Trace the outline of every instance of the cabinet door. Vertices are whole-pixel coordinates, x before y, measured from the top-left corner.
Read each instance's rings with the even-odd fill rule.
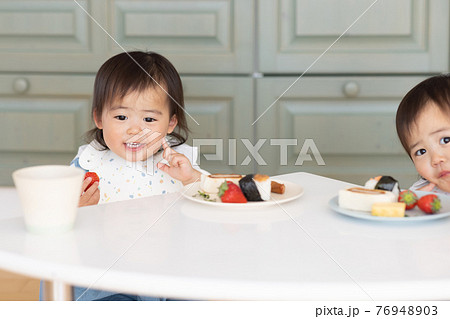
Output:
[[[187,144],[200,146],[200,167],[212,173],[249,173],[253,171],[253,163],[244,159],[248,156],[248,151],[244,141],[253,139],[253,132],[252,121],[254,117],[253,102],[253,80],[248,78],[230,77],[190,77],[182,77],[185,90],[185,101],[188,124],[192,132]]]
[[[0,70],[5,71],[13,71],[74,72],[95,72],[103,62],[106,56],[107,35],[97,25],[94,20],[102,26],[106,26],[106,7],[103,1],[86,0],[72,1],[62,0],[44,1],[36,0],[30,1],[0,0]],[[82,8],[89,13],[84,12]]]
[[[21,75],[2,75],[0,79],[0,133],[3,138],[0,141],[0,185],[12,185],[12,172],[18,168],[35,165],[54,164],[68,165],[77,153],[78,147],[82,142],[82,136],[89,128],[90,119],[91,97],[94,78],[86,76],[43,76]]]
[[[448,70],[449,43],[449,0],[403,0],[389,1],[355,0],[259,0],[258,4],[260,67],[262,72],[307,73],[391,73],[444,72]]]
[[[254,0],[212,0],[208,1],[196,0],[156,0],[146,1],[110,0],[110,23],[109,28],[115,41],[110,39],[110,56],[126,50],[146,50],[155,51],[168,57],[175,66],[179,72],[196,74],[201,73],[251,73],[253,69],[254,17],[253,8]]]
[[[260,165],[270,175],[304,171],[360,184],[372,176],[383,175],[391,175],[400,180],[402,187],[409,187],[417,178],[417,174],[411,161],[403,149],[396,134],[395,121],[396,110],[401,99],[413,86],[420,82],[424,78],[416,77],[303,77],[284,94],[285,90],[297,79],[284,77],[275,79],[264,78],[257,81],[257,128],[256,135],[258,139],[266,139],[260,153],[267,164]]]

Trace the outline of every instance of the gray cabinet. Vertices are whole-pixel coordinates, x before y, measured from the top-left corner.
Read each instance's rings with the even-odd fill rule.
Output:
[[[30,75],[17,74],[13,75],[0,75],[0,133],[3,137],[0,141],[0,185],[12,185],[11,173],[16,169],[27,166],[50,164],[68,164],[76,154],[78,147],[82,142],[82,136],[90,127],[90,113],[93,76],[69,75],[52,76],[48,75]]]
[[[270,175],[299,171],[305,171],[361,184],[371,176],[385,174],[396,176],[405,188],[418,178],[414,167],[398,141],[395,126],[395,116],[398,105],[405,93],[420,81],[434,74],[449,71],[449,16],[450,6],[447,0],[356,1],[352,0],[335,1],[331,0],[258,0],[258,37],[259,71],[266,75],[256,81],[256,138],[266,140],[260,152],[267,163],[258,166]],[[320,153],[323,163],[315,157],[314,153]]]
[[[102,63],[111,56],[126,50],[148,50],[158,52],[168,57],[181,73],[204,74],[224,73],[229,74],[250,74],[253,70],[254,42],[254,25],[253,0],[149,0],[133,1],[107,0],[100,1],[88,0],[69,1],[65,0],[42,1],[38,0],[29,1],[0,0],[0,71],[74,72],[96,72]]]
[[[204,145],[203,138],[227,140],[241,136],[251,139],[254,135],[251,126],[243,127],[253,120],[253,80],[248,76],[219,77],[223,74],[250,74],[253,70],[254,42],[254,27],[253,0],[225,1],[221,0],[201,1],[196,0],[132,1],[109,0],[105,1],[82,0],[24,1],[0,0],[0,132],[7,137],[0,141],[0,185],[12,185],[11,172],[19,167],[42,164],[68,164],[83,141],[82,136],[92,125],[90,118],[91,97],[95,73],[106,59],[125,50],[149,50],[158,52],[168,57],[181,74],[196,74],[197,76],[182,76],[185,87],[186,108],[193,119],[188,117],[192,131],[189,143],[194,143],[196,138],[202,152],[200,159],[205,170],[231,172],[244,170],[249,173],[252,169],[228,164],[227,158],[241,152],[242,145],[237,145],[230,154],[228,145],[221,147],[222,157],[210,155],[211,162],[204,157],[216,151],[212,145]]]
[[[243,74],[248,74],[253,72],[254,42],[254,0],[213,0],[205,1],[193,0],[175,1],[169,0],[149,1],[129,1],[111,0],[108,15],[108,27],[114,40],[109,38],[108,54],[113,55],[122,51],[122,49],[130,50],[137,49],[155,51],[167,56],[175,65],[179,72],[193,74]]]
[[[0,71],[41,72],[95,72],[104,60],[107,54],[106,48],[107,39],[101,29],[96,25],[95,21],[102,25],[106,25],[104,1],[81,0],[77,1],[81,7],[73,1],[60,0],[48,1],[35,0],[31,1],[0,0]],[[88,11],[89,17],[82,9]]]
[[[414,167],[398,140],[395,127],[395,113],[402,96],[414,85],[425,77],[346,77],[335,77],[314,77],[302,78],[300,85],[294,86],[280,98],[281,94],[295,81],[296,77],[285,77],[273,79],[264,78],[257,81],[257,115],[265,113],[256,123],[256,136],[266,140],[260,151],[267,164],[260,165],[260,170],[273,174],[280,174],[298,171],[304,171],[361,184],[371,176],[384,175],[394,175],[407,187],[417,178]],[[358,90],[349,92],[349,86]]]
[[[192,134],[187,143],[199,147],[201,152],[199,163],[202,168],[213,173],[250,173],[254,171],[253,163],[244,164],[248,152],[243,140],[253,140],[254,129],[251,124],[254,118],[253,105],[253,80],[245,77],[221,77],[217,76],[207,78],[190,76],[182,78],[185,90],[186,111],[191,115],[187,117]]]
[[[27,166],[49,164],[68,164],[76,154],[79,146],[84,143],[83,134],[93,126],[90,116],[92,90],[95,76],[71,75],[28,75],[16,74],[0,76],[0,134],[5,137],[0,140],[0,185],[12,185],[11,173],[16,169]],[[253,80],[243,77],[200,77],[188,76],[182,78],[185,89],[185,101],[188,123],[192,133],[188,141],[190,145],[196,144],[202,152],[200,156],[201,167],[212,172],[252,172],[252,166],[240,165],[240,154],[244,153],[242,144],[230,145],[228,140],[253,139],[253,130],[250,124],[254,116],[252,108],[254,95],[248,93],[253,91]],[[235,159],[235,164],[227,165],[230,157]]]
[[[94,74],[105,60],[123,50],[149,50],[159,52],[172,61],[181,74],[185,86],[186,109],[193,118],[188,117],[192,132],[189,143],[201,146],[201,166],[212,172],[263,172],[271,175],[296,171],[306,171],[359,183],[371,175],[390,174],[402,179],[405,186],[416,178],[414,168],[398,143],[393,123],[396,108],[402,96],[419,81],[433,74],[449,71],[449,18],[450,6],[448,0],[400,0],[394,1],[348,0],[108,0],[101,1],[87,0],[70,1],[65,0],[0,0],[0,131],[6,137],[0,143],[0,185],[11,184],[10,172],[17,167],[48,163],[67,163],[74,156],[83,134],[92,125],[89,114]],[[319,165],[311,153],[303,154],[305,141],[313,141],[326,165]],[[295,165],[301,153],[306,158],[301,165]],[[264,164],[258,156],[259,149]]]
[[[258,12],[260,24],[258,30],[260,59],[260,68],[261,72],[294,73],[308,71],[308,73],[390,73],[420,73],[445,72],[448,68],[449,44],[449,2],[445,0],[398,0],[394,1],[352,0],[316,0],[259,0]]]

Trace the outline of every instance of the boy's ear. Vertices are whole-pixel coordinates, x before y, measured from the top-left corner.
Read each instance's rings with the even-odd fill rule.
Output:
[[[172,133],[176,126],[178,122],[177,119],[176,115],[173,115],[169,122],[168,133],[168,134]]]
[[[93,113],[93,116],[95,124],[98,129],[102,129],[102,125],[101,118],[99,120],[96,113]]]

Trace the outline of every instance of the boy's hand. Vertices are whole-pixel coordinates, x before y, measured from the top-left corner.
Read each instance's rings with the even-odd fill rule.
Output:
[[[420,191],[431,192],[434,188],[436,185],[433,183],[429,183],[429,184],[423,187],[418,189]]]
[[[92,180],[92,179],[93,178],[89,177],[83,181],[82,188],[82,193],[80,197],[79,204],[78,206],[80,207],[99,204],[98,203],[100,198],[100,192],[98,188],[99,184],[98,182],[94,182],[86,191],[86,189]]]
[[[163,158],[168,161],[169,165],[158,163],[157,166],[159,169],[167,173],[172,177],[180,181],[185,185],[192,183],[200,179],[201,173],[194,169],[191,164],[188,158],[182,154],[178,153],[169,147],[166,140],[164,138],[162,145],[164,150],[163,154]]]

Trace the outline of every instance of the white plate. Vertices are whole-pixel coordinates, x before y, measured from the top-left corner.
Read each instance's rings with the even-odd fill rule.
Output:
[[[241,209],[251,209],[260,207],[264,207],[284,203],[294,200],[303,195],[304,189],[299,185],[291,182],[283,181],[276,181],[283,184],[284,184],[286,189],[284,194],[279,194],[271,193],[271,199],[267,201],[254,202],[242,203],[222,203],[219,197],[210,194],[211,198],[217,201],[208,201],[201,197],[197,195],[200,188],[200,181],[189,185],[186,185],[182,191],[183,196],[188,199],[199,203],[218,207],[222,208]]]
[[[440,194],[436,194],[441,201],[442,206],[441,210],[437,213],[433,214],[427,214],[423,212],[417,207],[411,210],[407,210],[405,213],[406,217],[388,217],[374,216],[369,212],[352,210],[341,208],[338,204],[338,196],[333,197],[329,202],[329,206],[335,211],[341,214],[357,218],[378,221],[401,222],[412,222],[432,220],[443,218],[450,216],[450,196]],[[415,192],[419,198],[430,193],[426,192],[416,191]]]

